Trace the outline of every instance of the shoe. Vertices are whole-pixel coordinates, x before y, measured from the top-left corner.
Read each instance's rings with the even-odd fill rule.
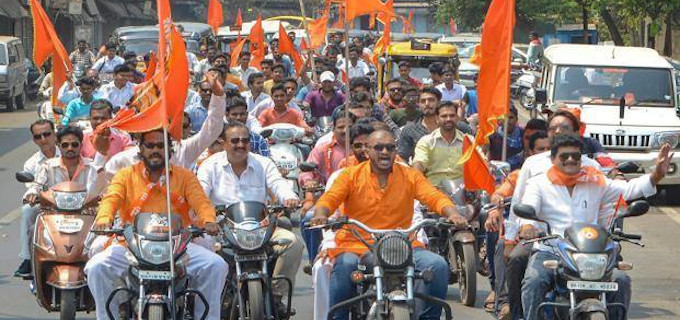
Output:
[[[31,264],[31,260],[23,260],[23,261],[19,267],[14,273],[14,277],[20,277],[24,278],[32,276],[31,275],[31,271],[32,267]]]
[[[503,304],[500,308],[497,317],[498,320],[510,320],[512,319],[511,312],[509,304],[505,303],[507,304]]]
[[[494,312],[495,306],[495,291],[491,291],[487,298],[485,300],[484,304],[484,308],[486,312]]]

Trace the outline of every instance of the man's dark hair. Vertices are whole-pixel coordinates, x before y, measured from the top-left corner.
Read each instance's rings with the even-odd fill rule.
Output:
[[[582,153],[583,149],[583,144],[579,135],[573,134],[559,134],[555,136],[551,145],[551,158],[553,158],[557,155],[559,148],[564,147],[574,147],[578,148]]]
[[[118,66],[114,67],[114,74],[116,75],[120,73],[133,72],[133,70],[126,64],[122,64],[120,65],[116,65]]]
[[[57,131],[57,139],[60,143],[62,139],[62,138],[68,135],[73,135],[77,137],[80,143],[81,142],[83,141],[83,133],[79,126],[64,126]]]
[[[136,59],[137,58],[137,54],[133,51],[125,51],[122,56],[124,60]],[[115,74],[115,70],[114,68],[114,72]]]
[[[261,65],[266,65],[273,66],[274,64],[274,60],[272,59],[264,59],[263,61],[262,59]]]
[[[350,127],[350,132],[349,130],[350,138],[350,143],[353,143],[356,138],[357,137],[361,135],[370,135],[374,130],[374,128],[369,124],[360,123],[356,123]]]
[[[444,108],[454,108],[456,112],[460,107],[461,109],[461,105],[459,102],[455,101],[443,101],[437,106],[436,110],[436,114],[438,115],[440,114],[440,110]]]
[[[279,90],[284,92],[284,95],[286,92],[283,83],[275,83],[272,88],[271,91],[272,96],[273,96],[274,92]]]
[[[223,68],[217,67],[212,67],[207,71],[214,71],[219,73],[221,78],[224,78],[226,73],[226,72]]]
[[[105,50],[109,50],[113,49],[114,50],[116,49],[116,45],[113,43],[107,43],[105,46]]]
[[[245,56],[251,56],[250,52],[246,51],[242,51],[239,55],[239,59]]]
[[[244,124],[239,121],[235,121],[231,120],[230,121],[224,124],[224,127],[221,135],[220,136],[224,139],[226,139],[227,133],[228,130],[234,128],[241,128],[245,129],[249,134],[250,132],[245,124]]]
[[[533,150],[535,146],[537,140],[542,139],[548,138],[547,132],[545,131],[540,130],[535,132],[530,136],[529,135],[528,145],[530,150]]]
[[[283,72],[281,73],[285,73],[285,67],[282,65],[284,64],[276,63],[272,66],[272,71],[276,71],[274,70],[279,69]]]
[[[429,65],[428,69],[431,74],[435,74],[442,75],[443,64],[442,66],[442,64],[438,62],[434,62]]]
[[[557,111],[553,113],[550,117],[548,121],[548,127],[554,118],[559,117],[565,117],[569,119],[572,123],[573,129],[574,131],[578,131],[580,124],[579,120],[570,112],[566,110],[557,110]]]
[[[236,97],[231,98],[227,104],[226,103],[226,107],[227,113],[231,108],[240,107],[245,107],[247,110],[247,103],[243,97],[239,96],[234,96]]]
[[[409,62],[405,60],[403,60],[399,62],[398,65],[399,68],[403,67],[407,67],[409,68],[411,67]]]
[[[353,124],[356,120],[356,117],[351,113],[346,112],[345,108],[343,107],[334,111],[332,115],[333,125],[335,126],[339,120],[349,117]]]
[[[348,51],[349,52],[354,52],[360,55],[361,55],[361,52],[359,50],[358,46],[357,46],[353,44],[349,46]]]
[[[139,133],[139,144],[140,146],[145,143],[145,138],[144,138],[146,134],[154,132],[158,132],[163,133],[163,129],[155,129],[157,130],[153,130],[145,132]],[[171,137],[169,132],[168,131],[167,136],[168,142],[172,142],[173,141]],[[172,148],[170,148],[170,152],[172,152]],[[185,116],[186,118],[186,114],[185,112]]]
[[[513,114],[514,115],[516,116],[514,117],[518,117],[518,111],[516,107],[512,106],[509,108],[509,112]]]
[[[355,93],[350,96],[350,105],[353,103],[357,103],[357,104],[363,101],[369,100],[372,104],[373,103],[372,96],[369,94],[365,92],[359,92]]]
[[[94,87],[98,86],[96,80],[92,77],[83,77],[76,82],[76,86],[87,85]]]
[[[371,83],[369,78],[364,76],[360,76],[362,77],[358,77],[352,78],[350,80],[350,91],[352,91],[357,87],[365,87],[369,92],[371,88]]]
[[[386,82],[385,87],[386,89],[390,84],[395,83],[399,83],[403,85],[401,86],[405,85],[401,82],[403,81],[399,78],[394,78],[390,79],[390,80]]]
[[[437,100],[437,101],[441,101],[442,97],[442,96],[441,92],[437,89],[433,87],[425,87],[420,91],[420,95],[425,94],[431,94],[436,96]]]
[[[447,65],[442,68],[442,75],[450,72],[455,74],[456,70],[450,66],[448,65]]]
[[[51,129],[54,133],[55,127],[55,126],[53,122],[47,119],[38,119],[29,126],[29,130],[31,131],[31,134],[33,134],[33,127],[38,125],[42,125],[49,124],[51,128]]]
[[[547,123],[545,120],[537,118],[533,118],[529,120],[525,126],[524,130],[532,130],[547,131],[548,127]]]
[[[81,39],[77,41],[77,44],[79,44],[83,43],[87,45],[88,44],[86,40],[82,39]]]
[[[403,92],[404,90],[404,94],[408,93],[409,92],[414,92],[419,93],[419,89],[415,86],[409,84],[405,86]]]
[[[231,61],[230,56],[226,55],[222,53],[219,54],[215,56],[215,60],[217,60],[219,58],[223,58],[229,62]]]
[[[296,85],[296,89],[298,87],[298,83],[296,78],[290,77],[286,77],[288,78],[285,78],[283,82],[284,84],[287,83],[294,83]]]
[[[248,85],[249,87],[254,83],[257,78],[261,78],[264,79],[265,77],[263,73],[261,72],[257,72],[252,74],[248,77]]]
[[[97,99],[92,102],[90,110],[90,114],[91,116],[93,110],[103,110],[108,109],[109,116],[110,115],[112,115],[113,109],[113,107],[109,100],[105,99]]]

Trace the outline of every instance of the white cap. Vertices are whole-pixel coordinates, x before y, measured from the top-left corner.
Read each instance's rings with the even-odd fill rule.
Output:
[[[335,82],[335,78],[334,74],[330,71],[325,71],[321,74],[320,79],[321,82],[328,81]]]

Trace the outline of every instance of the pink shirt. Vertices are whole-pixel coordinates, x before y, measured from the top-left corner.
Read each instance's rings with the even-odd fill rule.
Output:
[[[302,172],[299,176],[299,182],[301,186],[304,186],[307,181],[320,178],[321,182],[325,182],[331,174],[340,168],[340,164],[345,158],[348,155],[346,151],[345,146],[340,144],[333,137],[332,141],[315,147],[310,153],[306,162],[311,162],[317,164],[320,175],[310,172]],[[330,166],[330,172],[326,169]]]
[[[130,137],[126,134],[112,130],[109,138],[110,142],[109,150],[106,158],[109,159],[114,155],[124,150],[132,144]],[[93,132],[89,132],[84,134],[83,143],[81,150],[81,156],[89,158],[94,159],[97,152],[93,144]]]

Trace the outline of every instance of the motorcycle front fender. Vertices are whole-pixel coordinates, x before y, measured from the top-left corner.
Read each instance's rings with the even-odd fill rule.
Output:
[[[46,275],[46,283],[49,285],[59,289],[75,289],[83,287],[87,285],[83,268],[82,266],[78,265],[61,264],[61,265],[53,265]]]
[[[470,231],[466,230],[461,230],[463,231],[456,231],[453,235],[452,239],[454,243],[474,243],[476,242],[476,238],[474,234]]]
[[[582,317],[578,315],[581,315],[597,313],[603,313],[608,319],[608,310],[606,305],[597,299],[589,298],[591,299],[586,299],[579,301],[574,309],[572,319],[589,319],[589,317]]]

